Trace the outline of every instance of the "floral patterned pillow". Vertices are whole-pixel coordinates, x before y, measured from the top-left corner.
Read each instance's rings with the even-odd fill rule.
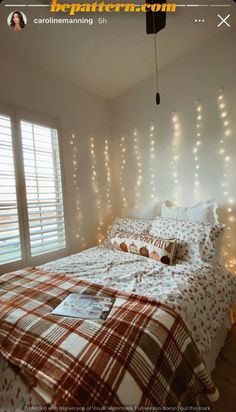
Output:
[[[122,231],[117,231],[114,235],[110,240],[113,248],[119,250],[126,252],[137,254],[148,258],[153,259],[159,262],[169,265],[173,264],[173,260],[175,255],[176,247],[176,239],[162,239],[151,236],[147,234],[139,234],[130,232]]]
[[[113,221],[112,225],[109,230],[105,241],[105,246],[110,247],[111,247],[111,243],[110,241],[111,237],[114,237],[114,234],[118,231],[126,231],[141,234],[148,234],[151,228],[153,220],[144,219],[132,218],[117,218]]]
[[[176,258],[189,261],[193,263],[202,263],[200,262],[212,263],[216,252],[216,241],[221,235],[224,229],[224,225],[220,224],[201,223],[201,222],[177,220],[168,218],[157,218],[153,221],[150,233],[150,235],[165,238],[173,238],[177,239],[178,245],[178,249],[176,254]]]

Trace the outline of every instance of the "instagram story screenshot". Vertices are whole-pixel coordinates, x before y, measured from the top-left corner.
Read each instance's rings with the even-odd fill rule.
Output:
[[[0,0],[0,412],[46,411],[101,412],[183,412],[187,411],[232,412],[236,410],[236,76],[236,0]]]

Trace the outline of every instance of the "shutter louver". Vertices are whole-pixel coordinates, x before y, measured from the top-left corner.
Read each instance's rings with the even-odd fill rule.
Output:
[[[31,255],[34,256],[44,253],[60,249],[65,247],[65,238],[64,215],[59,153],[58,139],[57,130],[33,124],[25,121],[20,121],[24,164],[24,172],[25,178],[30,241]]]
[[[19,227],[17,203],[16,186],[15,172],[13,151],[11,122],[10,117],[4,115],[0,115],[0,265],[19,260],[21,259],[21,248]]]

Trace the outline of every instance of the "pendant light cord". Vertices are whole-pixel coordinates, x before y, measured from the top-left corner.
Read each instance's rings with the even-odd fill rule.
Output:
[[[154,44],[155,56],[155,60],[156,76],[156,88],[157,90],[155,91],[159,92],[158,76],[158,69],[157,54],[157,48],[156,33],[154,33]]]
[[[159,83],[158,80],[158,67],[157,50],[157,40],[156,38],[158,30],[158,24],[156,28],[156,25],[157,23],[155,19],[154,12],[152,15],[153,21],[153,25],[154,43],[155,60],[156,78],[156,105],[159,105],[160,103]]]

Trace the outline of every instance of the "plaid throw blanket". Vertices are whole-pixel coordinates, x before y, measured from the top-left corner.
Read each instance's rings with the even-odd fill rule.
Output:
[[[0,278],[0,352],[9,362],[19,368],[20,374],[29,390],[45,404],[57,406],[128,406],[135,405],[147,407],[151,406],[196,405],[196,399],[200,393],[213,401],[218,398],[218,392],[210,378],[199,353],[184,323],[173,309],[153,299],[121,292],[84,281],[74,279],[67,275],[43,272],[33,268],[28,268],[21,271],[5,275]],[[51,311],[71,292],[115,297],[116,301],[106,321],[102,323],[92,321],[52,315]]]

